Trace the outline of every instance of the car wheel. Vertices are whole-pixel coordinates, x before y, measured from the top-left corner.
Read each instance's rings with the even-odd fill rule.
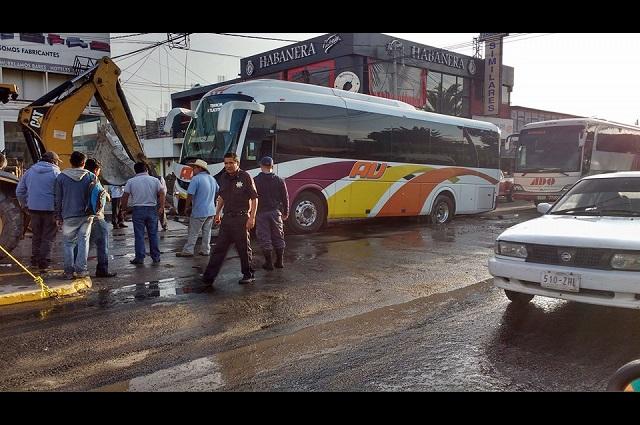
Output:
[[[309,191],[305,191],[299,195],[293,203],[289,213],[288,226],[294,233],[300,234],[317,232],[322,227],[326,220],[327,213],[325,204],[319,195]]]
[[[432,224],[444,224],[450,222],[452,219],[455,211],[454,208],[454,203],[452,199],[446,195],[442,194],[437,196],[434,202],[430,216]]]
[[[640,360],[634,360],[620,367],[609,380],[607,387],[607,391],[636,391],[636,388],[640,387]],[[630,385],[632,388],[627,389]]]
[[[519,305],[522,304],[526,304],[530,302],[534,297],[534,295],[530,294],[522,293],[504,289],[504,291],[507,298],[512,302]]]

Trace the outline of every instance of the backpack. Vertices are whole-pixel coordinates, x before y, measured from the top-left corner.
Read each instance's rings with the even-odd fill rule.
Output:
[[[86,213],[90,215],[95,215],[103,209],[106,195],[106,191],[98,180],[94,174],[87,191],[88,194],[87,199]]]

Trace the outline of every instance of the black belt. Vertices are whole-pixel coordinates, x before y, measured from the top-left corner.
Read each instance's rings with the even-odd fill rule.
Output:
[[[225,212],[225,215],[231,217],[237,217],[246,216],[248,215],[248,211],[239,211],[235,212]]]

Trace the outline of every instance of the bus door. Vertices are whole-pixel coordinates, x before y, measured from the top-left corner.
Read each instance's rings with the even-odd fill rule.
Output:
[[[240,155],[240,168],[246,171],[258,169],[259,173],[259,162],[262,157],[267,156],[273,157],[273,150],[275,130],[275,116],[272,111],[269,104],[266,104],[264,112],[259,114],[251,113],[243,146]]]

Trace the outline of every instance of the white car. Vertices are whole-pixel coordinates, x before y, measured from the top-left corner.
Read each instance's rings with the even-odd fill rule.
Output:
[[[536,295],[601,305],[631,308],[640,308],[640,171],[596,175],[583,178],[579,181],[553,205],[542,203],[538,205],[538,210],[544,216],[521,223],[506,230],[496,239],[495,254],[489,261],[489,271],[494,277],[495,285],[505,290],[506,297],[514,303],[527,303]]]

